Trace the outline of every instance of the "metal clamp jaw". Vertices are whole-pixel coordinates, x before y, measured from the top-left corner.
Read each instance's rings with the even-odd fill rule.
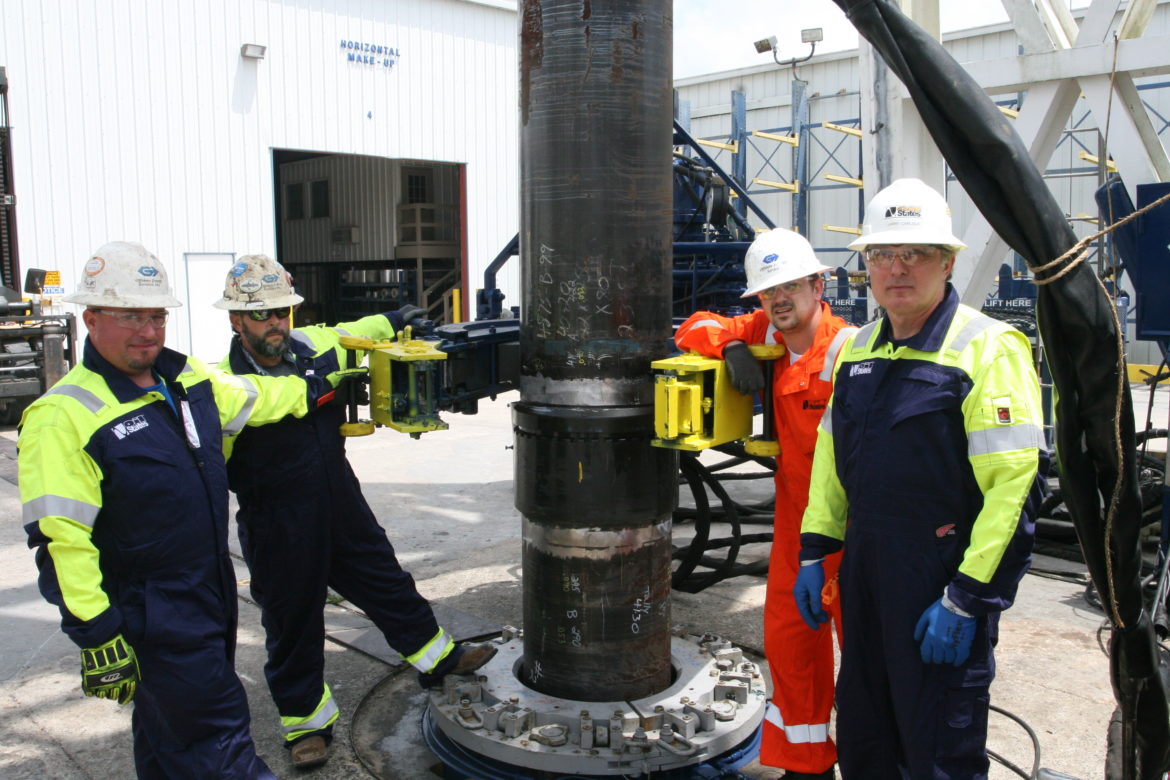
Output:
[[[398,333],[395,339],[378,341],[343,336],[341,343],[356,358],[356,351],[369,352],[370,408],[373,424],[385,426],[417,438],[424,432],[447,429],[448,425],[438,415],[439,404],[438,393],[441,386],[440,361],[446,360],[447,354],[436,348],[438,343],[412,339],[412,329],[408,326]]]
[[[731,384],[725,362],[721,359],[706,357],[693,352],[653,362],[651,366],[655,376],[655,446],[690,451],[697,451],[744,439],[746,451],[754,455],[773,456],[779,454],[779,445],[775,439],[772,409],[772,369],[774,362],[785,354],[786,348],[780,344],[764,345],[750,345],[753,356],[764,362],[765,383],[763,404],[764,426],[762,437],[752,437],[753,397],[741,394]]]
[[[752,355],[763,364],[765,381],[762,396],[763,429],[761,436],[750,436],[744,440],[744,450],[751,455],[773,457],[780,456],[780,446],[775,433],[773,396],[774,363],[786,353],[786,346],[778,344],[760,344],[749,346]]]

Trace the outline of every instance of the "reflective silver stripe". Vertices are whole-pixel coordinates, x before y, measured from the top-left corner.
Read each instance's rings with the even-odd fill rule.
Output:
[[[338,327],[334,327],[335,332],[343,336],[350,336],[351,334],[346,330]]]
[[[258,396],[258,391],[253,381],[245,375],[236,375],[247,394],[247,398],[243,407],[239,413],[223,427],[223,435],[228,436],[238,434],[244,427],[250,415]]]
[[[439,662],[448,654],[449,650],[454,648],[454,643],[445,630],[440,628],[439,633],[424,647],[422,651],[406,658],[413,667],[424,673],[432,671]]]
[[[185,374],[191,373],[195,373],[194,368],[189,364],[185,364],[183,368],[180,373],[180,375]]]
[[[89,528],[93,527],[101,507],[80,500],[54,495],[44,495],[24,503],[22,507],[22,517],[25,524],[34,523],[46,516],[58,516],[70,519]]]
[[[316,346],[309,337],[299,330],[293,329],[290,334],[290,339],[294,340],[302,344],[315,349]]]
[[[80,403],[89,411],[96,414],[108,405],[91,391],[76,385],[59,383],[45,393],[45,395],[59,394],[72,398]]]
[[[827,406],[822,415],[820,423],[820,428],[824,430],[828,434],[832,437],[832,420],[831,407]]]
[[[852,351],[856,352],[865,349],[874,331],[880,324],[881,320],[876,320],[865,325],[860,329],[854,342]]]
[[[967,322],[946,348],[955,352],[962,352],[976,336],[999,321],[985,315],[979,315]]]
[[[970,457],[1008,451],[1044,447],[1044,439],[1041,427],[1034,424],[1021,424],[993,428],[970,432],[968,436],[968,453]]]
[[[338,716],[339,710],[334,700],[330,697],[323,707],[312,716],[298,723],[282,723],[282,736],[288,737],[299,732],[308,732],[320,730],[329,725],[330,721]],[[283,717],[282,721],[292,720]]]
[[[685,331],[687,332],[699,327],[710,326],[722,329],[724,325],[716,320],[708,319],[706,320],[700,320],[690,324]],[[684,332],[680,326],[679,333]]]
[[[838,355],[846,340],[853,334],[858,332],[859,329],[855,327],[844,327],[834,337],[826,353],[824,366],[819,377],[821,381],[830,381],[832,377],[835,364]]]
[[[828,740],[828,723],[816,724],[785,725],[782,719],[780,710],[770,701],[766,709],[765,720],[778,728],[782,729],[788,742],[792,744],[822,743]]]

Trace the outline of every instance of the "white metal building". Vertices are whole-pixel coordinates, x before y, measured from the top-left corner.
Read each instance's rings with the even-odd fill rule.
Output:
[[[487,265],[519,228],[516,0],[205,0],[4,0],[0,5],[0,66],[6,68],[20,266],[60,271],[61,289],[72,290],[79,267],[96,247],[111,239],[139,240],[160,256],[185,307],[174,316],[167,342],[204,358],[217,358],[226,344],[227,322],[210,307],[235,256],[256,252],[274,254],[290,269],[308,300],[300,321],[336,320],[412,302],[423,303],[440,319],[453,318],[451,290],[460,289],[463,317],[474,316],[474,296]],[[808,236],[830,264],[850,266],[852,254],[844,249],[861,217],[864,194],[843,179],[862,179],[862,126],[861,65],[856,51],[816,56],[798,68],[809,98],[809,178],[800,185],[809,204]],[[791,132],[793,71],[764,60],[759,66],[680,80],[676,85],[694,136],[727,140],[733,94],[743,93],[747,129],[782,135]],[[1085,107],[1078,107],[1048,164],[1053,189],[1081,235],[1094,228],[1092,194],[1104,170],[1082,155],[1100,153],[1098,123]],[[777,224],[790,226],[793,195],[768,183],[794,181],[793,148],[766,136],[749,136],[742,152],[750,190]],[[944,44],[964,64],[1014,63],[1021,46],[1020,31],[1006,23],[947,35]],[[1137,79],[1157,130],[1165,134],[1170,114],[1170,75],[1149,75]],[[1170,35],[1170,0],[1158,0],[1146,33],[1149,39]],[[519,262],[512,261],[498,277],[508,305],[519,305]],[[975,216],[957,185],[949,189],[960,235]],[[996,100],[1019,107],[1027,95],[995,94]],[[712,150],[717,160],[730,168],[730,153]],[[744,46],[762,31],[744,28]]]
[[[174,313],[167,344],[205,358],[218,358],[226,348],[228,330],[224,314],[211,308],[235,256],[261,252],[276,255],[291,270],[308,301],[306,320],[397,308],[396,298],[425,302],[438,317],[450,318],[451,287],[462,288],[464,313],[471,311],[484,268],[518,228],[516,3],[512,0],[200,0],[5,0],[0,5],[0,60],[8,80],[14,186],[21,267],[60,270],[61,286],[71,292],[80,268],[95,248],[112,239],[141,241],[164,261],[184,308]],[[509,305],[518,303],[518,266],[513,262],[499,277]]]
[[[807,178],[798,184],[808,203],[807,236],[827,264],[855,269],[858,257],[846,249],[859,225],[866,196],[857,186],[863,178],[863,141],[873,129],[864,125],[865,104],[862,92],[863,67],[857,50],[815,56],[796,67],[778,67],[767,54],[761,56],[762,65],[683,79],[676,82],[682,113],[695,137],[725,142],[732,139],[736,101],[741,101],[746,137],[741,147],[749,192],[778,226],[794,226],[792,183],[802,178],[794,168],[796,148],[777,139],[794,135],[793,97],[799,77],[808,100]],[[1086,236],[1100,228],[1093,193],[1107,175],[1102,157],[1124,161],[1134,144],[1124,130],[1124,114],[1114,106],[1111,130],[1100,120],[1086,87],[1074,106],[1051,156],[1041,163],[1054,196],[1063,207],[1078,236]],[[1132,68],[1137,100],[1128,101],[1145,114],[1164,147],[1170,135],[1170,10],[1170,0],[1094,2],[1098,16],[1087,24],[1098,29],[1105,44],[1096,51],[1081,50],[1078,54],[1090,69],[1098,55],[1108,57],[1129,5],[1142,8],[1150,15],[1141,41],[1121,41],[1118,70],[1141,59],[1141,67]],[[945,48],[983,84],[1002,107],[1017,110],[1029,105],[1028,87],[996,88],[984,81],[983,76],[1001,76],[1012,68],[1032,73],[1040,96],[1057,77],[1036,65],[1053,65],[1039,57],[1020,65],[1033,41],[1011,22],[955,32],[942,37]],[[953,178],[946,187],[958,235],[966,237],[978,214]],[[726,170],[732,170],[733,156],[729,149],[713,146],[707,150]],[[1158,362],[1148,344],[1131,345],[1131,359]],[[770,31],[744,28],[743,47]],[[975,245],[960,257],[960,268],[979,256]],[[978,295],[995,292],[994,284],[983,277]],[[1011,253],[1002,249],[996,262],[1013,262]],[[1091,12],[1073,12],[1081,25]],[[758,226],[761,221],[749,213],[749,221]]]

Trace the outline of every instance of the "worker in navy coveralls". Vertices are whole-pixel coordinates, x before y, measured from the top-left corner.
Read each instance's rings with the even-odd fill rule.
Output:
[[[902,179],[879,192],[867,208],[862,234],[849,248],[864,252],[873,295],[886,315],[861,329],[842,349],[835,371],[834,393],[819,430],[807,509],[802,519],[801,568],[793,593],[808,625],[817,631],[827,618],[821,605],[822,558],[844,546],[839,579],[844,638],[837,688],[837,740],[839,767],[845,780],[928,780],[987,777],[987,717],[999,613],[1011,605],[1030,558],[1045,461],[1040,395],[1029,342],[1021,333],[962,304],[948,280],[962,242],[953,235],[949,210],[943,197],[917,179]]]
[[[251,573],[251,592],[261,608],[268,656],[264,674],[280,715],[283,739],[296,768],[316,766],[327,760],[332,729],[340,713],[324,677],[324,607],[329,587],[363,611],[381,630],[388,644],[418,670],[424,687],[436,683],[446,674],[465,674],[481,667],[497,650],[490,644],[457,646],[447,632],[439,627],[429,603],[417,592],[412,576],[399,565],[395,552],[361,492],[360,485],[348,463],[340,427],[345,420],[344,404],[327,405],[308,420],[288,419],[262,429],[245,430],[232,444],[228,464],[229,483],[239,502],[238,526],[241,545]],[[289,329],[293,307],[302,302],[283,267],[265,255],[247,255],[227,273],[224,296],[215,306],[229,311],[234,337],[221,367],[238,374],[311,376],[331,374],[345,364],[342,335],[386,340],[424,312],[413,306],[331,327],[317,326]]]
[[[63,631],[81,648],[82,688],[86,695],[133,705],[132,726],[136,772],[140,779],[221,778],[248,780],[274,778],[251,741],[248,699],[233,666],[237,611],[236,579],[228,548],[228,483],[221,440],[241,428],[305,414],[320,395],[318,379],[231,376],[164,347],[168,308],[178,307],[161,262],[138,243],[115,241],[100,247],[86,263],[77,291],[64,300],[86,306],[81,315],[88,332],[82,361],[25,411],[18,442],[19,480],[25,526],[39,568],[41,593],[61,610]]]

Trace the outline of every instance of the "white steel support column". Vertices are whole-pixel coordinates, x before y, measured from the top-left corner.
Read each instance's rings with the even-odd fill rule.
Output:
[[[1170,72],[1165,53],[1170,42],[1167,38],[1140,39],[1150,20],[1154,0],[1131,0],[1115,36],[1112,32],[1122,0],[1093,0],[1079,28],[1060,0],[1002,0],[1026,52],[1013,60],[968,64],[967,71],[992,95],[1026,90],[1027,94],[1015,126],[1039,168],[1044,169],[1050,159],[1079,96],[1082,92],[1101,132],[1108,133],[1108,150],[1132,195],[1137,184],[1170,179],[1170,163],[1133,83],[1134,77]],[[971,248],[959,257],[954,280],[966,304],[981,305],[1006,254],[1006,247],[991,231],[981,216],[971,222],[963,238]],[[1116,62],[1117,74],[1110,76]]]
[[[895,179],[905,177],[919,178],[942,192],[945,185],[945,168],[942,156],[922,122],[912,101],[904,88],[886,67],[872,46],[862,40],[859,47],[862,102],[862,127],[868,137],[863,166],[863,177],[869,197]],[[940,29],[938,0],[899,0],[902,11],[937,39]]]

